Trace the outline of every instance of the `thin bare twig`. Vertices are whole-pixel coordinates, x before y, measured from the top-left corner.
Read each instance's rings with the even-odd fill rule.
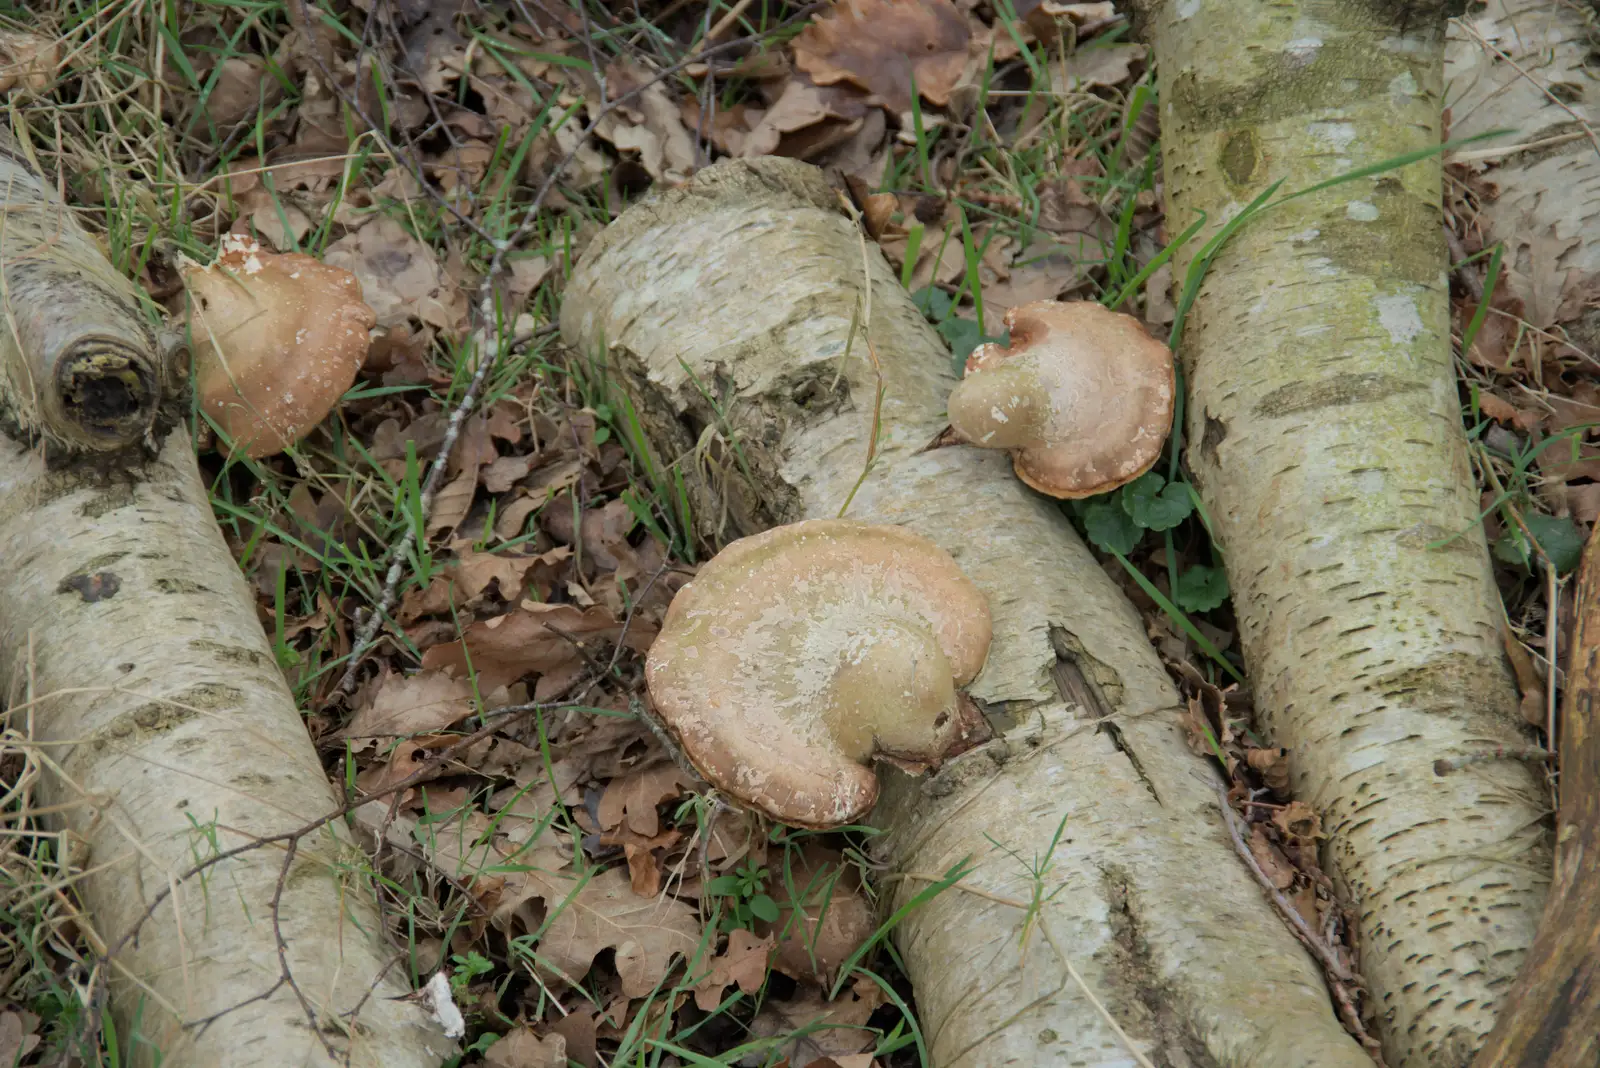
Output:
[[[1268,893],[1274,905],[1286,921],[1318,959],[1329,974],[1342,982],[1357,982],[1356,977],[1280,892],[1261,868],[1244,840],[1224,787],[1219,784],[1217,791],[1223,817],[1236,851],[1245,862],[1260,884]]]

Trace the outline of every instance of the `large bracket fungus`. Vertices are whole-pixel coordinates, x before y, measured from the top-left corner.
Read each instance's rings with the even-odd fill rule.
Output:
[[[273,254],[246,236],[226,234],[217,260],[207,267],[189,267],[182,273],[193,302],[190,317],[195,353],[196,393],[200,406],[248,457],[270,456],[299,440],[325,418],[352,384],[366,357],[375,314],[363,300],[359,283],[352,273],[299,253]]]
[[[647,659],[647,682],[657,712],[700,773],[719,790],[785,823],[818,829],[851,823],[869,811],[878,796],[878,780],[869,764],[876,758],[926,765],[948,755],[962,738],[966,724],[956,691],[979,674],[988,651],[992,625],[986,598],[943,549],[906,529],[839,520],[812,520],[783,526],[734,542],[709,562],[675,597]]]
[[[981,447],[1010,449],[1017,475],[1030,487],[1058,498],[1080,498],[1110,491],[1142,475],[1156,462],[1170,429],[1175,397],[1175,373],[1169,347],[1149,336],[1137,320],[1093,302],[1038,301],[1010,309],[1005,318],[1012,337],[1009,349],[992,343],[978,347],[967,360],[966,376],[949,397],[948,412],[952,428],[962,440]]]

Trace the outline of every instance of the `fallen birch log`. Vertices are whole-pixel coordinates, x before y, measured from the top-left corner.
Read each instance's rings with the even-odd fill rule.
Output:
[[[958,758],[928,781],[889,774],[874,821],[883,826],[889,908],[904,904],[968,856],[973,873],[907,916],[896,929],[935,1064],[966,1068],[1035,1063],[1130,1064],[1130,1046],[1147,1063],[1210,1063],[1226,1068],[1367,1068],[1372,1062],[1336,1021],[1322,978],[1233,851],[1218,805],[1216,774],[1185,745],[1175,693],[1131,610],[1053,504],[1020,485],[1005,454],[960,447],[924,450],[941,428],[953,377],[949,352],[921,317],[876,248],[867,246],[816,169],[787,159],[722,162],[630,209],[587,249],[567,288],[561,323],[567,342],[604,363],[647,429],[656,465],[679,463],[707,539],[719,542],[784,521],[835,516],[850,499],[849,519],[903,525],[943,546],[990,599],[994,644],[970,694],[1017,724],[1006,736]],[[875,460],[863,481],[874,426],[882,414]],[[1022,907],[1037,891],[1043,904],[1032,920]]]
[[[1474,221],[1490,240],[1506,242],[1499,286],[1522,299],[1531,326],[1546,331],[1563,322],[1578,345],[1593,350],[1600,312],[1569,306],[1594,291],[1600,268],[1600,243],[1589,237],[1600,208],[1600,152],[1595,151],[1595,98],[1562,99],[1551,87],[1589,82],[1594,15],[1577,6],[1530,0],[1493,0],[1450,24],[1446,50],[1446,94],[1453,138],[1512,128],[1513,134],[1463,149],[1453,158],[1483,172],[1485,183],[1498,191]],[[1555,876],[1534,944],[1493,1030],[1473,1063],[1480,1068],[1585,1068],[1600,1061],[1600,955],[1600,872],[1587,860],[1600,845],[1600,723],[1595,719],[1600,688],[1600,555],[1592,539],[1579,573],[1573,650],[1567,654],[1566,699],[1560,729],[1561,791]]]
[[[1600,878],[1592,858],[1600,851],[1600,537],[1591,536],[1578,573],[1572,650],[1568,656],[1565,699],[1560,735],[1561,794],[1554,876],[1537,937],[1495,1027],[1473,1062],[1474,1068],[1588,1068],[1600,1062]]]
[[[1468,1062],[1490,1027],[1530,944],[1547,887],[1549,856],[1542,785],[1520,761],[1481,762],[1439,778],[1434,761],[1526,742],[1501,639],[1502,614],[1478,513],[1452,361],[1439,157],[1433,156],[1275,206],[1242,226],[1211,263],[1184,332],[1181,354],[1189,385],[1186,457],[1225,557],[1257,710],[1274,743],[1290,749],[1294,793],[1317,810],[1329,835],[1326,866],[1358,912],[1360,968],[1376,999],[1386,1058],[1394,1068],[1455,1068]],[[1162,142],[1171,233],[1206,215],[1209,227],[1179,254],[1180,277],[1200,243],[1280,179],[1286,194],[1440,144],[1444,19],[1437,4],[1327,3],[1297,14],[1267,0],[1151,0],[1145,5],[1162,83]]]
[[[14,729],[31,723],[33,753],[45,769],[37,797],[85,851],[77,884],[97,940],[127,1063],[182,1068],[349,1064],[388,1068],[432,1068],[449,1047],[423,1009],[397,1000],[406,971],[377,940],[382,928],[361,859],[342,834],[327,826],[298,839],[289,865],[284,842],[244,851],[185,879],[184,874],[215,855],[307,824],[339,807],[254,611],[254,601],[216,525],[186,429],[156,415],[160,375],[153,338],[136,299],[10,139],[0,139],[0,186],[6,190],[6,223],[0,241],[8,331],[0,342],[9,426],[0,443],[0,668]]]

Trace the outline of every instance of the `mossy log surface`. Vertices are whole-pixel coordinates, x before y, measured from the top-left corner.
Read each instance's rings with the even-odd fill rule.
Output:
[[[603,361],[648,428],[657,468],[680,461],[706,537],[723,540],[780,522],[837,515],[864,469],[879,382],[870,360],[876,354],[884,386],[877,460],[855,494],[849,518],[904,525],[945,547],[990,599],[996,639],[971,695],[1013,728],[922,781],[889,771],[874,820],[884,828],[885,908],[900,907],[967,856],[975,866],[963,889],[948,890],[906,917],[894,933],[910,972],[934,1064],[967,1068],[1023,1064],[1130,1065],[1130,1052],[1065,972],[1065,954],[1140,1050],[1157,1063],[1263,1068],[1366,1068],[1371,1061],[1337,1023],[1321,977],[1232,850],[1218,808],[1216,772],[1186,744],[1176,695],[1130,606],[1079,541],[1057,505],[1019,484],[1004,453],[959,447],[925,449],[943,426],[945,401],[955,381],[950,353],[917,311],[876,248],[866,245],[815,168],[778,158],[720,163],[630,209],[586,250],[565,292],[562,335],[582,352]],[[1031,864],[1040,865],[1043,905],[1026,939],[1027,914],[1012,903],[1032,897]],[[849,338],[857,312],[869,323],[864,337]]]
[[[1520,761],[1478,763],[1442,778],[1431,771],[1434,760],[1527,742],[1501,640],[1502,610],[1493,580],[1462,428],[1451,346],[1438,156],[1289,201],[1246,223],[1212,262],[1187,324],[1180,354],[1189,384],[1186,457],[1224,551],[1257,711],[1274,742],[1290,749],[1293,789],[1322,815],[1326,865],[1358,912],[1360,969],[1375,995],[1386,1056],[1392,1068],[1458,1068],[1472,1059],[1523,963],[1549,883],[1548,807],[1541,781]],[[1159,74],[1169,232],[1178,233],[1205,213],[1209,235],[1279,179],[1288,193],[1440,143],[1444,21],[1434,6],[1361,1],[1287,5],[1266,0],[1153,0],[1145,6]],[[1180,277],[1199,240],[1179,256]]]

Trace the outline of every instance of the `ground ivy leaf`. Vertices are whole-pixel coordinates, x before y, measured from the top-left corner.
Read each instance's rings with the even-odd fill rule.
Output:
[[[1167,483],[1159,473],[1148,472],[1123,488],[1121,495],[1122,505],[1137,526],[1156,531],[1168,530],[1182,522],[1193,511],[1193,501],[1184,482]]]
[[[928,286],[911,294],[913,302],[926,319],[936,322],[940,322],[948,317],[953,303],[952,298],[942,290],[934,286]]]
[[[1114,498],[1095,500],[1086,506],[1083,513],[1086,533],[1090,541],[1103,551],[1128,555],[1138,543],[1142,535],[1142,531],[1122,508],[1118,506]]]
[[[1187,568],[1179,577],[1174,590],[1174,600],[1183,610],[1191,612],[1204,612],[1217,608],[1226,600],[1230,592],[1224,568],[1198,565]]]
[[[1496,558],[1506,563],[1523,567],[1528,566],[1530,549],[1525,538],[1517,528],[1511,526],[1494,543],[1493,554]]]
[[[985,335],[974,321],[958,317],[951,317],[937,324],[936,330],[950,345],[954,359],[957,374],[963,374],[966,360],[973,350],[980,345],[987,342],[1004,341],[1004,337]]]
[[[1523,517],[1529,530],[1549,558],[1558,573],[1565,574],[1578,566],[1584,546],[1584,537],[1570,518],[1547,516],[1531,512]]]

